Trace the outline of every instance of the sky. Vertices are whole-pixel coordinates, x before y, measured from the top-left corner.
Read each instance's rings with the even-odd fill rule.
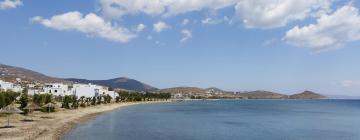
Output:
[[[119,77],[127,77],[135,79],[159,88],[164,88],[180,86],[215,87],[235,91],[268,90],[287,94],[298,93],[305,90],[311,90],[325,94],[349,96],[360,96],[360,17],[359,12],[360,2],[352,0],[309,0],[305,1],[291,0],[135,0],[88,0],[84,1],[64,0],[53,1],[49,0],[0,0],[0,63],[27,68],[52,76],[66,78],[107,79]]]

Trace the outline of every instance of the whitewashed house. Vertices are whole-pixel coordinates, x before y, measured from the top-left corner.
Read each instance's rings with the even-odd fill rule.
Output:
[[[114,91],[107,91],[106,95],[107,94],[109,95],[113,98],[111,99],[115,99],[118,95],[118,93]]]
[[[43,93],[47,93],[52,94],[58,96],[70,95],[71,93],[70,89],[69,91],[69,86],[61,83],[47,83],[43,88],[42,94]]]
[[[43,93],[43,91],[38,89],[27,89],[27,94],[30,95],[38,94]]]
[[[90,97],[99,96],[103,93],[105,92],[102,86],[95,85],[91,84],[73,84],[73,87],[71,91],[72,91],[72,94],[78,97],[82,97],[82,96],[86,97]]]
[[[13,84],[15,83],[7,82],[0,80],[0,89],[6,91],[10,90],[16,92],[22,92],[23,88],[21,86],[17,85]]]
[[[35,84],[27,84],[27,88],[26,86],[27,90],[27,94],[30,95],[38,94],[43,93],[43,88],[41,87],[36,86]]]
[[[0,80],[0,89],[7,91],[8,90],[12,89],[13,85],[13,83],[9,82],[7,82]]]
[[[94,97],[106,95],[110,95],[114,100],[117,95],[118,94],[114,91],[109,91],[107,87],[91,84],[73,84],[73,88],[71,89],[72,93],[72,95],[74,95],[80,98],[80,97],[84,96],[85,97]]]

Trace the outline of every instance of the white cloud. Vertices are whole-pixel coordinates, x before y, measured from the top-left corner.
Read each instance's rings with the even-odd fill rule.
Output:
[[[224,17],[208,17],[201,20],[201,23],[204,24],[214,25],[223,23],[232,24],[233,24],[233,19],[232,19],[227,16],[222,16]]]
[[[360,81],[344,80],[346,81],[342,81],[341,84],[341,86],[346,88],[359,87],[360,87]]]
[[[233,19],[229,18],[228,16],[224,16],[223,19],[223,21],[228,23],[229,24],[233,24]]]
[[[324,15],[317,19],[316,24],[312,24],[302,27],[297,26],[288,31],[283,39],[289,44],[296,45],[294,46],[309,48],[320,51],[343,47],[345,43],[355,41],[360,41],[360,17],[359,12],[357,8],[350,5],[347,5],[340,8],[333,13],[329,15]]]
[[[237,0],[99,0],[99,4],[101,8],[101,12],[106,16],[112,18],[119,18],[125,15],[144,13],[149,15],[168,16],[176,15],[196,11],[200,11],[205,9],[212,10],[216,10],[224,8],[235,4]]]
[[[120,18],[126,15],[142,14],[165,17],[188,13],[189,12],[207,10],[211,12],[216,12],[217,10],[229,7],[235,8],[236,13],[236,17],[242,21],[247,28],[272,28],[284,26],[288,23],[293,21],[302,20],[310,16],[317,16],[329,12],[331,4],[335,0],[99,0],[100,10],[105,17],[112,18]],[[223,19],[228,21],[231,25],[232,21],[228,19]],[[206,22],[207,18],[203,21]],[[211,23],[210,21],[206,23]]]
[[[180,43],[181,41],[182,43],[187,41],[188,39],[192,38],[192,32],[189,30],[185,29],[181,31],[181,33],[183,36],[181,40],[180,39]]]
[[[183,26],[187,25],[190,21],[189,19],[184,19],[182,23]]]
[[[4,0],[0,2],[0,9],[2,10],[16,8],[19,6],[22,6],[23,4],[21,0]]]
[[[216,19],[208,17],[209,18],[206,18],[202,20],[201,21],[202,24],[218,24],[222,22],[222,20],[220,19]]]
[[[120,42],[127,42],[136,37],[136,35],[125,28],[112,25],[110,22],[107,22],[102,18],[93,13],[88,14],[84,16],[83,15],[83,14],[77,11],[73,11],[75,12],[71,12],[65,13],[61,15],[56,15],[48,19],[38,16],[32,18],[32,21],[40,24],[47,27],[62,31],[78,31],[86,34],[92,36],[100,37],[111,41]]]
[[[171,28],[171,27],[164,22],[160,21],[156,23],[153,25],[153,30],[156,32],[162,32],[164,30]]]
[[[135,31],[136,32],[142,32],[146,27],[146,25],[142,24],[137,25],[134,29]]]
[[[291,21],[302,20],[309,16],[314,15],[318,15],[315,13],[323,13],[329,10],[332,0],[239,0],[235,7],[236,13],[244,23],[246,27],[251,28],[272,28],[284,26]]]

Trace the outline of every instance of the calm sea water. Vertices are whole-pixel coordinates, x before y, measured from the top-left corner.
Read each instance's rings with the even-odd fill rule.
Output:
[[[107,139],[112,140],[360,140],[360,100],[240,100],[236,101],[222,100],[220,101],[200,101],[158,104],[132,106],[111,112],[98,117],[90,122],[80,125],[61,139],[88,140],[103,140]]]

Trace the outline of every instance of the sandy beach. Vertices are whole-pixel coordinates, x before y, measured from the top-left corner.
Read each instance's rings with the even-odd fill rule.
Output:
[[[50,114],[39,112],[32,113],[30,116],[25,116],[18,114],[11,115],[10,122],[12,126],[15,126],[15,128],[0,128],[0,140],[32,140],[36,139],[43,140],[59,139],[61,135],[65,133],[70,130],[78,124],[88,120],[94,118],[98,115],[107,112],[120,108],[132,105],[140,104],[153,103],[159,103],[157,102],[137,102],[135,103],[119,103],[107,104],[95,106],[84,108],[79,108],[75,110],[61,110]],[[7,122],[7,117],[0,117],[0,127],[5,126]],[[35,121],[23,121],[30,118],[31,118]]]

